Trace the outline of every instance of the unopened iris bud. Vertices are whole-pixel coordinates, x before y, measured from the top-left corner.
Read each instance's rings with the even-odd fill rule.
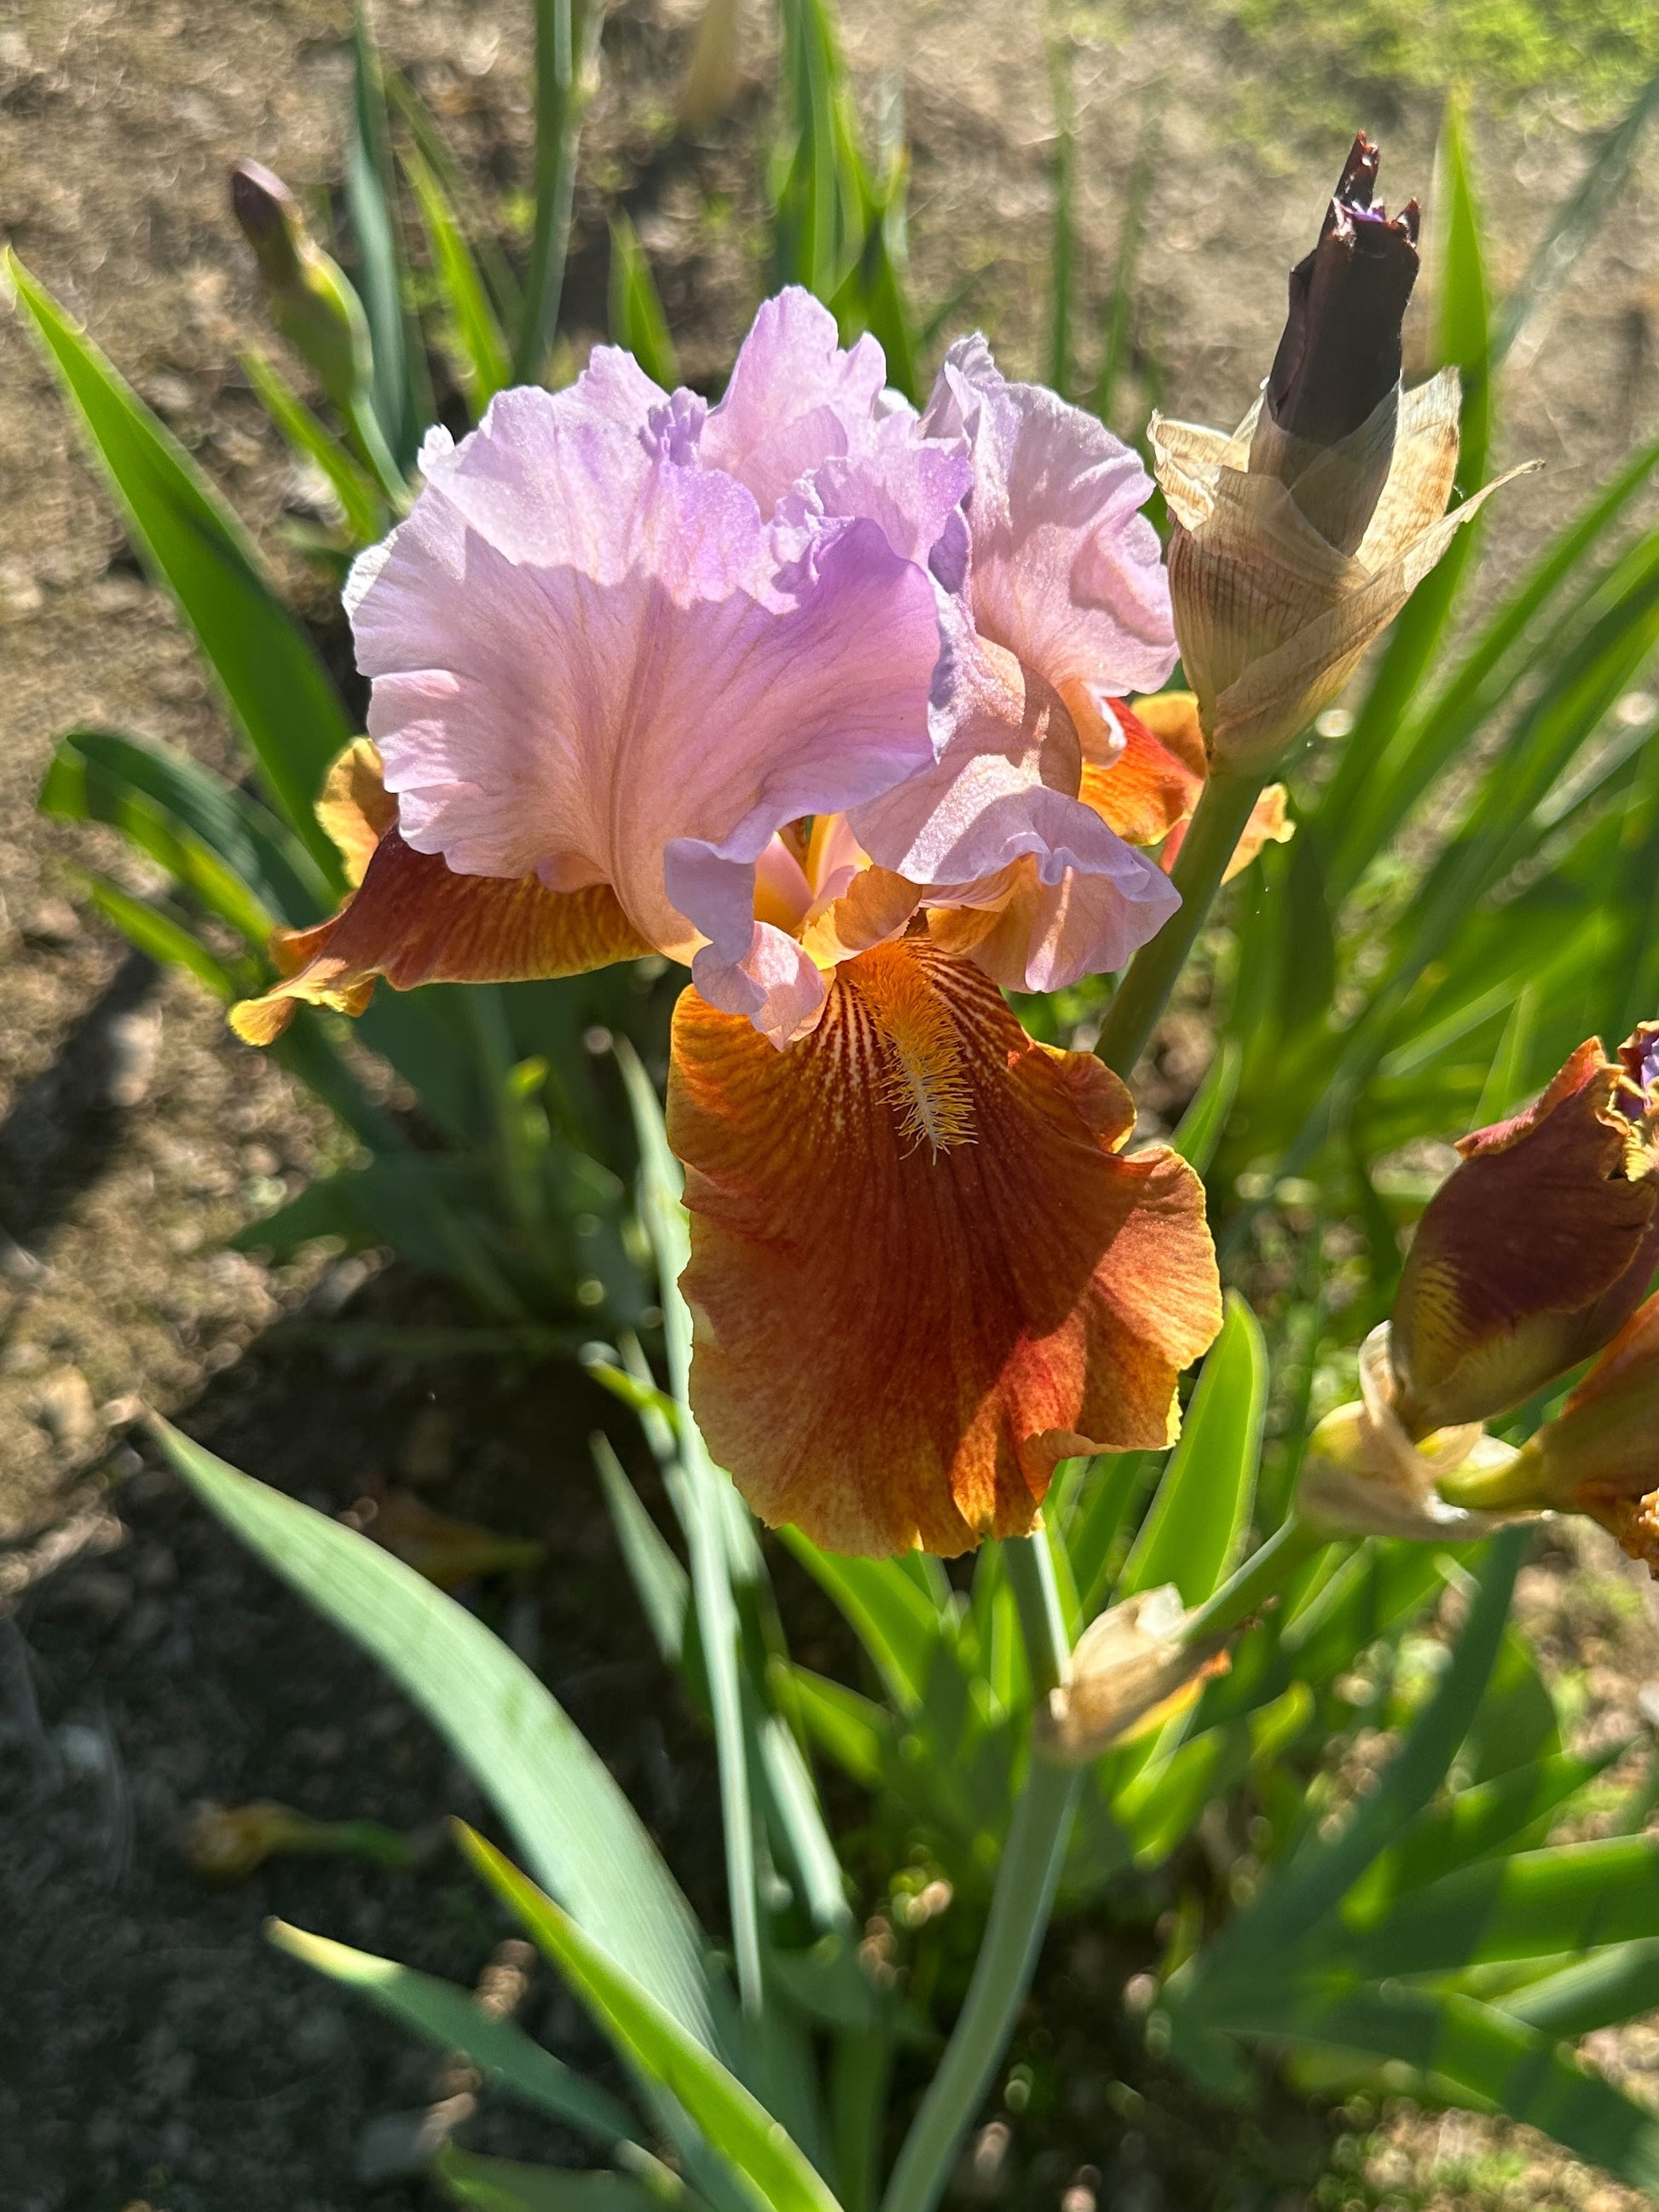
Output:
[[[1291,272],[1288,319],[1267,380],[1250,446],[1249,471],[1278,478],[1328,545],[1350,554],[1360,545],[1388,477],[1396,439],[1401,363],[1401,326],[1418,271],[1419,208],[1413,198],[1392,219],[1371,198],[1381,157],[1361,133],[1337,184],[1316,248]]]
[[[1289,316],[1261,398],[1234,434],[1154,416],[1150,429],[1158,476],[1172,517],[1169,570],[1178,640],[1214,767],[1264,774],[1346,685],[1368,647],[1496,484],[1446,514],[1457,462],[1460,391],[1454,370],[1407,394],[1401,389],[1401,324],[1418,270],[1416,202],[1392,218],[1372,197],[1380,156],[1363,134],[1353,143],[1313,251],[1291,271]]]
[[[1044,1756],[1062,1764],[1084,1765],[1178,1699],[1195,1699],[1206,1679],[1226,1668],[1221,1638],[1194,1639],[1187,1633],[1189,1617],[1175,1585],[1163,1585],[1132,1596],[1098,1616],[1084,1632],[1072,1654],[1067,1681],[1054,1691],[1036,1717],[1035,1741]]]
[[[1580,1046],[1532,1108],[1461,1140],[1462,1161],[1425,1208],[1403,1271],[1390,1322],[1398,1417],[1413,1440],[1449,1425],[1485,1421],[1513,1407],[1609,1342],[1642,1301],[1659,1261],[1659,1024],[1645,1024],[1609,1060],[1595,1038]]]
[[[1478,1503],[1540,1506],[1589,1515],[1609,1530],[1632,1558],[1644,1560],[1659,1580],[1659,1298],[1658,1295],[1640,1306],[1567,1400],[1558,1417],[1541,1426],[1503,1470],[1455,1475],[1444,1487],[1451,1498],[1468,1494]]]
[[[358,295],[338,266],[312,238],[295,197],[275,173],[256,162],[243,161],[231,171],[232,210],[258,260],[278,329],[316,373],[326,398],[346,414],[367,392],[374,372],[367,319]]]

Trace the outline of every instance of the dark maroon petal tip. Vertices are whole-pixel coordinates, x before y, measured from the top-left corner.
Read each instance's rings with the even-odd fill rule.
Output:
[[[1393,218],[1372,196],[1381,156],[1363,133],[1357,137],[1328,204],[1318,243],[1291,274],[1289,315],[1267,386],[1267,404],[1279,430],[1317,446],[1333,446],[1360,427],[1398,381],[1401,372],[1401,325],[1418,271],[1419,210],[1414,200]]]

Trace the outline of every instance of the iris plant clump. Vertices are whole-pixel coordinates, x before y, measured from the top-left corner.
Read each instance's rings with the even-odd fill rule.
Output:
[[[339,437],[269,383],[273,406],[328,468],[357,537],[344,590],[368,731],[312,716],[291,757],[260,695],[227,679],[281,810],[228,817],[266,874],[256,896],[178,763],[73,740],[53,772],[57,809],[114,820],[231,921],[248,947],[234,969],[199,948],[234,1030],[347,1096],[337,1016],[407,1051],[450,1126],[475,1125],[420,1022],[468,1009],[483,1046],[488,1136],[478,1140],[513,1204],[521,1248],[601,1229],[591,1194],[530,1108],[552,1076],[502,994],[646,964],[682,969],[664,1100],[623,1039],[638,1218],[661,1307],[582,1354],[638,1419],[683,1539],[684,1560],[597,1443],[599,1475],[664,1661],[714,1727],[729,1911],[729,1948],[702,1929],[633,1809],[543,1683],[446,1592],[459,1573],[276,1495],[160,1425],[163,1449],[218,1511],[424,1705],[490,1795],[529,1874],[465,1830],[463,1845],[625,2062],[630,2108],[462,1996],[294,1929],[277,1940],[586,2137],[610,2159],[616,2202],[767,2212],[931,2212],[1016,2033],[1051,1912],[1096,1906],[1112,1884],[1163,1881],[1207,1803],[1247,1790],[1265,1842],[1224,1899],[1188,1903],[1141,2008],[1150,2043],[1208,2091],[1248,2086],[1245,2051],[1343,2066],[1401,2064],[1425,2093],[1504,2108],[1645,2185],[1659,2181],[1659,2123],[1577,2063],[1573,2039],[1657,1999],[1648,1800],[1615,1832],[1558,1847],[1548,1836],[1591,1784],[1555,1727],[1472,1780],[1459,1750],[1519,1727],[1505,1627],[1522,1534],[1540,1513],[1588,1514],[1659,1573],[1659,1028],[1639,1005],[1525,1102],[1565,1013],[1480,938],[1469,1001],[1389,1057],[1406,1018],[1456,965],[1382,949],[1380,995],[1351,1019],[1338,988],[1338,904],[1328,901],[1347,824],[1319,802],[1455,757],[1434,720],[1382,731],[1375,758],[1309,774],[1309,730],[1405,609],[1389,655],[1419,653],[1414,595],[1504,480],[1455,496],[1468,415],[1455,367],[1402,383],[1402,326],[1421,251],[1418,204],[1375,198],[1378,155],[1362,134],[1291,274],[1286,322],[1258,398],[1231,434],[1157,416],[1138,451],[1060,392],[1007,377],[981,336],[947,349],[913,404],[914,332],[900,291],[902,163],[878,180],[860,147],[826,13],[785,9],[803,97],[778,208],[809,282],[781,284],[751,323],[719,399],[676,386],[636,241],[619,229],[631,345],[598,347],[560,391],[506,383],[551,329],[578,113],[570,25],[549,24],[534,309],[514,347],[430,167],[410,165],[481,398],[474,428],[429,427],[406,474],[375,407],[389,346],[269,172],[244,164],[234,199],[282,329],[312,364]],[[1251,1212],[1307,1175],[1358,1173],[1370,1207],[1374,1289],[1358,1395],[1313,1419],[1310,1363],[1266,1459],[1267,1340],[1236,1288]],[[213,597],[190,560],[207,544],[238,605],[270,613],[235,531],[136,402],[19,271],[20,284],[146,541],[205,640]],[[1397,1286],[1359,1115],[1389,1071],[1432,1065],[1498,1007],[1504,1041],[1479,1087],[1497,1114],[1424,1209]],[[1224,884],[1291,911],[1279,1002],[1212,960],[1213,1016],[1227,1035],[1180,1128],[1138,1142],[1133,1082]],[[1353,1683],[1450,1583],[1466,1625],[1391,1761],[1358,1803],[1339,1797]],[[1643,627],[1651,577],[1623,571],[1564,617],[1561,690],[1608,704],[1658,639]],[[870,1662],[860,1687],[791,1659],[761,1525],[842,1608]],[[1236,1180],[1206,1174],[1271,1032],[1302,1133]],[[832,1758],[872,1795],[872,1833],[900,1838],[885,1911],[868,1920],[811,1759]],[[430,1247],[485,1303],[514,1295],[451,1201],[477,1179],[471,1156],[446,1160]],[[1445,696],[1507,700],[1495,679],[1577,555],[1552,555]],[[464,2203],[553,2202],[527,2170],[450,2148],[434,2172]],[[1520,864],[1580,801],[1510,826],[1464,905],[1531,896]],[[1049,1044],[1021,1014],[1086,987],[1104,1002],[1097,1045]],[[283,1808],[217,1809],[220,1873],[271,1849]],[[1637,777],[1611,844],[1653,849],[1650,785]],[[935,2019],[940,1916],[973,1961]],[[816,149],[841,165],[836,223],[816,222]]]

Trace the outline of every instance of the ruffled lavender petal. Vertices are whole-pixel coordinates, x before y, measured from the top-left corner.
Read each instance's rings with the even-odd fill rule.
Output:
[[[692,959],[692,979],[703,999],[722,1011],[743,1016],[781,1049],[815,1026],[825,1004],[826,988],[823,975],[794,939],[769,923],[751,922],[750,940],[740,958],[729,961],[712,945],[702,947]]]
[[[962,505],[970,484],[970,465],[964,438],[924,438],[913,410],[890,411],[869,428],[857,453],[825,459],[781,500],[773,528],[774,544],[784,577],[795,576],[827,520],[865,518],[878,525],[896,556],[938,571],[964,568],[968,524]]]
[[[1078,732],[1055,693],[1009,653],[983,643],[957,607],[946,618],[947,643],[934,678],[935,765],[850,812],[851,830],[872,860],[927,889],[929,905],[978,904],[980,890],[1023,860],[1033,862],[1036,883],[1054,896],[1021,905],[1030,911],[1030,933],[1005,980],[1018,988],[1049,988],[1087,973],[1115,970],[1169,918],[1180,902],[1168,878],[1149,857],[1125,842],[1075,793],[1082,763]]]
[[[971,449],[974,475],[969,515],[971,549],[966,588],[977,629],[1054,684],[1083,683],[1100,699],[1158,688],[1176,658],[1168,585],[1156,532],[1139,510],[1153,489],[1137,457],[1095,420],[1041,387],[1011,382],[999,373],[983,338],[975,336],[953,345],[942,368],[921,427],[930,436],[964,436]]]
[[[878,341],[866,335],[848,349],[841,349],[836,319],[822,304],[800,288],[790,287],[763,304],[737,357],[725,396],[703,424],[698,451],[702,466],[723,470],[746,485],[768,513],[799,479],[832,457],[859,452],[871,434],[885,380],[884,358]]]
[[[374,683],[369,719],[408,843],[467,873],[539,876],[556,890],[608,881],[643,936],[683,958],[704,938],[732,943],[731,903],[752,912],[753,860],[775,830],[803,814],[842,810],[871,798],[932,761],[926,701],[938,647],[936,593],[921,569],[898,558],[872,522],[824,522],[797,586],[780,588],[767,526],[750,492],[729,475],[653,455],[637,427],[605,416],[580,384],[563,395],[525,390],[500,395],[478,432],[434,460],[426,490],[365,581],[354,613],[360,665]],[[691,869],[684,908],[665,881],[665,856],[680,843],[705,848],[717,883]]]

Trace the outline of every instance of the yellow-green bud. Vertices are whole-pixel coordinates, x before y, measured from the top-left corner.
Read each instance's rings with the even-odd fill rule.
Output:
[[[296,201],[280,179],[259,164],[245,160],[231,173],[231,201],[235,217],[255,254],[279,331],[316,374],[328,400],[343,413],[349,413],[366,395],[372,378],[373,361],[367,319],[360,299],[342,270],[310,235]]]

